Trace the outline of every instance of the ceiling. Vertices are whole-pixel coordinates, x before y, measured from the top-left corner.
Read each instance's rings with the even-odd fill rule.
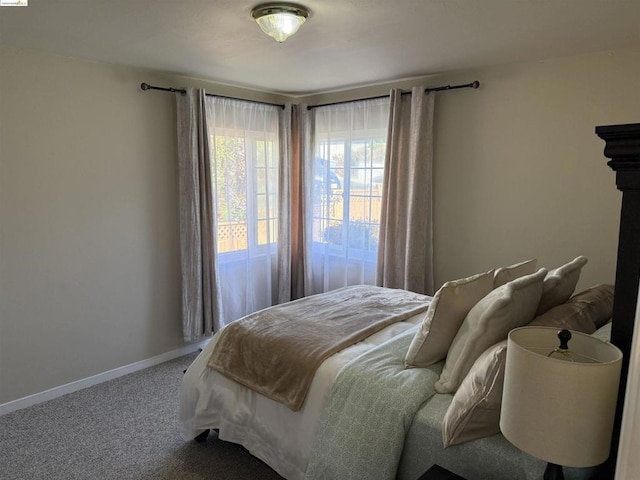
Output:
[[[18,47],[190,76],[222,83],[293,95],[322,92],[410,77],[456,71],[498,64],[545,59],[640,46],[640,0],[300,0],[312,14],[297,34],[281,45],[262,33],[249,13],[260,0],[30,0],[26,7],[0,7],[0,42]]]

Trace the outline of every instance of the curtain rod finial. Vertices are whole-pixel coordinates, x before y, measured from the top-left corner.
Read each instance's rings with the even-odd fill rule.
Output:
[[[144,91],[145,91],[150,89],[150,85],[144,82],[140,84],[140,88]]]
[[[471,84],[471,88],[477,89],[478,87],[479,89],[480,83],[480,82],[476,80],[477,81],[472,82]]]

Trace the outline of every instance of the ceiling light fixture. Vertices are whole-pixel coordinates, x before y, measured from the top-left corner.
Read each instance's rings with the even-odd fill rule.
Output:
[[[258,5],[252,10],[251,14],[258,24],[263,32],[272,37],[279,43],[284,42],[287,38],[296,33],[300,26],[305,22],[308,17],[309,13],[307,9],[298,5],[283,3],[275,3],[271,4]]]

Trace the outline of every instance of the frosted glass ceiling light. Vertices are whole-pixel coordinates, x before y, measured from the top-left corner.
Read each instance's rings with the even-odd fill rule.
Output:
[[[309,12],[303,7],[291,4],[266,4],[257,6],[252,10],[251,14],[258,24],[263,32],[272,37],[279,43],[284,42],[287,38],[296,33],[299,28],[307,19]]]

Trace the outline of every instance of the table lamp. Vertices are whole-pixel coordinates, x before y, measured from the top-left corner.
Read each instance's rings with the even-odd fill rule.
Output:
[[[514,445],[528,454],[548,462],[544,476],[545,480],[564,478],[562,467],[593,467],[607,460],[610,450],[622,359],[622,353],[617,347],[589,335],[550,327],[523,327],[512,330],[508,337],[500,426],[503,435]]]

